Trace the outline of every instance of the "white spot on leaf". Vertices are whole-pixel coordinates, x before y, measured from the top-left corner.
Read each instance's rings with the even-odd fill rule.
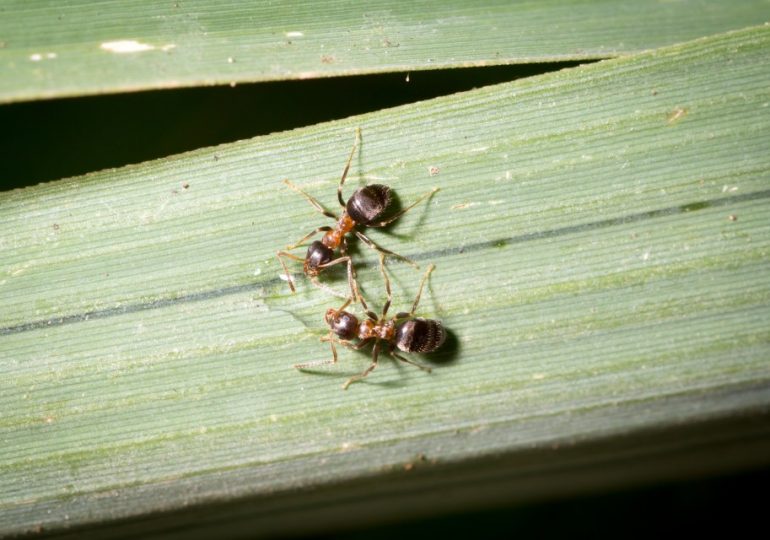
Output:
[[[116,41],[113,41],[101,43],[100,48],[107,51],[120,54],[150,51],[158,48],[163,51],[167,51],[177,46],[173,44],[169,44],[158,47],[145,43],[134,40],[120,40]]]
[[[57,58],[58,54],[53,52],[49,52],[47,53],[35,53],[31,55],[30,55],[29,59],[36,62],[45,59],[53,59]]]

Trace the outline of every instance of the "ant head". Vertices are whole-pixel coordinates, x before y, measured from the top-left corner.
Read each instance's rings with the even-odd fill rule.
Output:
[[[353,339],[356,335],[359,324],[357,318],[353,315],[345,311],[340,311],[333,309],[328,309],[325,315],[325,320],[334,334],[343,339]]]
[[[307,275],[312,277],[317,276],[320,272],[321,266],[331,261],[333,256],[333,250],[326,246],[320,241],[316,240],[310,245],[307,252],[304,263],[304,270]]]

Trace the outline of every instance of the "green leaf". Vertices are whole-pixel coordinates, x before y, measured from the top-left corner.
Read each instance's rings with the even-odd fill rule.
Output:
[[[329,521],[336,524],[450,508],[486,493],[516,493],[523,498],[620,481],[609,472],[621,466],[623,478],[658,478],[673,470],[724,470],[732,464],[767,462],[767,425],[738,420],[770,406],[770,281],[767,276],[770,250],[770,27],[764,26],[340,121],[0,194],[0,442],[0,531],[7,533],[91,523],[208,503],[231,502],[228,523],[248,522],[252,531],[301,531]],[[432,375],[385,359],[367,379],[342,392],[341,383],[370,364],[367,354],[341,350],[339,364],[320,373],[297,373],[292,364],[329,358],[322,313],[340,302],[308,284],[295,265],[298,293],[290,294],[273,253],[317,226],[330,223],[280,181],[287,176],[334,210],[336,184],[359,125],[364,136],[345,191],[374,180],[392,186],[404,206],[435,185],[442,189],[389,230],[370,233],[378,243],[425,265],[437,264],[417,313],[442,320],[453,336],[432,358]],[[361,285],[377,310],[385,299],[373,251],[357,246]],[[421,272],[393,261],[394,311],[409,309]],[[217,523],[214,509],[179,519]],[[344,275],[323,275],[323,282],[343,290]],[[444,500],[420,495],[430,489],[453,494]]]
[[[160,88],[323,77],[354,74],[602,58],[643,50],[767,21],[767,3],[761,0],[728,3],[717,0],[661,2],[655,0],[593,1],[485,2],[482,7],[462,1],[378,2],[376,6],[340,0],[270,3],[236,0],[224,3],[212,0],[153,1],[117,0],[106,2],[6,0],[0,16],[0,102]]]

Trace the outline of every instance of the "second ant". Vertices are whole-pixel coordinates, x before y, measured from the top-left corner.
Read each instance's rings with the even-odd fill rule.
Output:
[[[390,282],[384,267],[384,255],[380,254],[380,269],[384,280],[387,297],[380,316],[370,311],[364,299],[360,297],[361,303],[367,315],[367,319],[361,321],[353,314],[344,310],[353,302],[350,298],[338,309],[329,309],[325,315],[325,320],[329,327],[329,335],[321,340],[330,342],[333,359],[329,360],[297,364],[293,367],[301,370],[327,364],[336,364],[337,358],[336,343],[354,350],[361,349],[373,340],[372,362],[363,372],[348,379],[342,387],[346,390],[351,384],[364,378],[376,368],[382,343],[386,344],[388,354],[398,360],[415,366],[429,373],[431,368],[406,358],[396,353],[395,349],[409,353],[430,353],[438,349],[446,340],[446,332],[441,322],[436,320],[414,317],[426,280],[435,267],[432,263],[427,269],[420,283],[418,291],[410,311],[398,313],[394,317],[386,318],[392,301]],[[358,343],[353,344],[350,340],[358,338]]]

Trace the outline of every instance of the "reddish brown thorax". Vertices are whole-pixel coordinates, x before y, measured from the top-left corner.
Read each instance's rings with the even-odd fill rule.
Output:
[[[365,339],[375,337],[374,330],[375,325],[375,321],[367,319],[360,323],[358,330],[358,335],[359,339]]]
[[[338,248],[340,245],[344,236],[354,228],[356,224],[354,220],[349,216],[347,212],[343,212],[337,222],[336,227],[326,232],[321,241],[326,246],[333,250]]]
[[[391,320],[383,320],[375,321],[368,319],[361,322],[359,326],[358,335],[359,339],[363,339],[376,338],[390,342],[392,341],[395,334],[395,323]]]
[[[395,323],[391,320],[387,321],[381,321],[375,326],[375,330],[377,333],[379,338],[392,343],[395,332]]]

